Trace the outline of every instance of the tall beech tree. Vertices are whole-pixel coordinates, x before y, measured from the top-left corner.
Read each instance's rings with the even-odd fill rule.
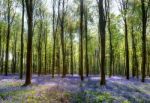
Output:
[[[54,79],[54,75],[55,65],[55,49],[56,41],[56,37],[55,24],[55,10],[56,2],[57,1],[53,0],[53,8],[52,6],[53,10],[53,16],[52,20],[53,18],[52,22],[53,20],[52,24],[53,36],[53,50],[52,63],[52,76]]]
[[[82,82],[84,80],[83,71],[83,16],[84,12],[83,7],[83,2],[84,4],[83,0],[80,0],[80,42],[79,46],[80,50],[79,48],[80,52],[79,56],[80,54],[79,61],[80,59],[79,63],[80,62],[79,68],[79,72]]]
[[[14,32],[14,42],[13,51],[12,49],[13,54],[12,67],[12,74],[15,74],[16,73],[17,63],[17,40],[18,42],[17,37],[17,32]]]
[[[56,41],[58,29],[58,25],[60,21],[59,18],[60,20],[60,6],[61,0],[58,1],[58,5],[57,9],[58,7],[57,12],[57,18],[56,15],[56,10],[55,9],[56,5],[56,1],[54,0],[53,1],[53,16],[52,20],[53,18],[52,22],[53,20],[52,24],[52,28],[53,32],[52,31],[53,37],[53,50],[52,63],[52,78],[54,78],[55,70],[55,64],[56,64],[55,60],[56,52],[55,54],[56,50]]]
[[[23,57],[24,51],[24,37],[23,39],[24,35],[23,37],[24,31],[24,19],[25,5],[24,0],[22,0],[22,20],[21,33],[21,50],[20,63],[20,79],[24,78],[23,77],[23,61],[24,55]]]
[[[66,67],[66,62],[65,64],[66,60],[65,46],[64,35],[64,31],[65,27],[64,29],[65,17],[65,0],[63,0],[62,3],[62,10],[61,21],[60,19],[61,23],[60,21],[61,32],[60,35],[61,39],[62,53],[62,57],[63,61],[62,59],[63,64],[62,62],[63,67],[62,65],[63,70],[62,77],[65,77],[66,75],[66,70],[67,72]]]
[[[126,74],[125,72],[126,76],[126,79],[129,79],[130,74],[129,76],[130,73],[128,72],[130,71],[129,66],[129,50],[128,37],[128,25],[127,18],[128,4],[128,0],[121,0],[120,3],[122,15],[124,23],[124,27],[125,39],[125,56],[126,60],[125,58],[126,63],[125,61],[126,65]]]
[[[31,84],[32,70],[32,43],[33,29],[33,0],[25,0],[26,5],[27,17],[28,30],[28,34],[27,49],[27,57],[26,61],[27,65],[26,69],[26,73],[25,86]]]
[[[141,0],[141,4],[142,16],[142,59],[141,70],[142,74],[141,72],[142,76],[142,82],[146,81],[145,80],[146,65],[146,36],[147,26],[146,28],[147,24],[148,16],[148,12],[150,5],[150,0]]]
[[[45,69],[44,73],[46,76],[47,72],[47,35],[48,31],[47,33],[47,27],[48,27],[46,23],[46,27],[44,29],[44,39],[45,43],[44,41],[45,47]]]
[[[38,75],[40,76],[41,75],[42,67],[42,41],[43,27],[43,20],[42,22],[43,18],[43,14],[44,14],[41,7],[42,7],[41,2],[40,5],[38,12],[39,12],[38,16],[39,14],[39,27],[38,40]]]
[[[113,65],[113,55],[114,55],[113,51],[114,53],[113,48],[112,39],[113,35],[111,34],[113,34],[111,28],[111,19],[110,6],[110,0],[108,0],[108,25],[109,39],[109,44],[110,42],[109,47],[109,51],[110,49],[109,53],[110,57],[110,61],[108,62],[110,62],[109,67],[110,68],[109,73],[109,77],[113,76],[112,75]]]
[[[105,54],[106,40],[106,29],[105,31],[106,27],[106,25],[108,10],[108,2],[110,1],[104,0],[99,0],[98,2],[99,16],[99,35],[100,39],[99,39],[101,43],[100,42],[101,46],[101,66],[100,64],[101,72],[101,79],[100,83],[101,85],[105,85],[106,84],[105,75],[105,58],[106,52]]]
[[[85,27],[84,25],[85,31],[85,43],[86,41],[85,46],[85,65],[86,71],[86,75],[88,78],[89,72],[89,63],[88,50],[88,11],[87,4],[85,4],[84,7],[84,23]]]
[[[9,63],[9,50],[10,40],[11,26],[14,20],[14,18],[16,13],[14,12],[12,16],[11,13],[13,9],[12,10],[13,4],[12,0],[7,0],[7,29],[6,42],[6,49],[5,62],[5,73],[6,77],[8,74],[8,70],[9,66],[8,67]]]

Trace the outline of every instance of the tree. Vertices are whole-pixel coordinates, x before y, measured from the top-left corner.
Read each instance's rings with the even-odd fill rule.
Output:
[[[110,70],[109,73],[109,77],[113,76],[112,75],[112,71],[113,67],[112,69],[113,65],[113,53],[114,55],[113,51],[112,40],[112,36],[111,23],[111,19],[110,15],[111,17],[110,10],[110,1],[108,0],[108,25],[109,39],[109,44],[110,42],[109,47],[110,48],[109,51],[110,49],[109,53],[110,57],[110,61],[108,62],[110,62],[109,66]]]
[[[26,73],[25,86],[29,85],[30,83],[31,85],[32,68],[32,42],[33,30],[32,32],[33,26],[33,0],[25,0],[26,6],[27,16],[28,22],[27,20],[28,24],[28,34],[27,49],[27,62],[26,60],[27,64]]]
[[[86,75],[88,78],[89,72],[89,65],[88,52],[88,10],[87,5],[85,5],[84,10],[84,21],[85,27],[84,25],[85,29],[85,43],[86,41],[85,48],[85,65],[86,71]]]
[[[6,43],[6,49],[5,62],[5,74],[7,77],[8,73],[8,66],[9,62],[8,64],[9,56],[9,50],[10,38],[11,26],[13,22],[15,16],[15,12],[12,17],[11,15],[13,4],[14,3],[10,0],[7,0],[7,30]]]
[[[39,22],[39,27],[38,40],[38,76],[42,75],[41,74],[42,64],[42,40],[43,26],[43,20],[42,22],[43,18],[43,15],[42,6],[40,2],[40,6],[38,11],[39,13],[39,19],[40,17]]]
[[[146,35],[147,27],[146,29],[148,17],[148,10],[150,6],[150,0],[145,0],[141,0],[141,4],[142,16],[142,63],[141,67],[142,75],[142,82],[146,81],[145,80],[145,75],[146,69],[145,71],[146,67]],[[147,1],[147,5],[148,4],[146,8],[146,1]]]
[[[13,52],[13,56],[12,65],[13,65],[12,69],[12,73],[15,74],[16,73],[16,69],[17,65],[16,67],[17,61],[17,32],[14,32],[14,43]]]
[[[100,84],[103,85],[107,84],[106,83],[105,76],[105,47],[106,43],[105,45],[106,40],[106,36],[105,38],[106,34],[106,30],[105,32],[106,25],[106,22],[107,16],[105,12],[103,11],[106,10],[107,4],[106,6],[107,1],[104,0],[103,2],[103,0],[99,0],[98,4],[99,12],[99,32],[101,44],[101,66],[100,64],[101,72],[101,80]],[[105,8],[104,10],[104,5],[103,4],[105,2]]]
[[[53,36],[53,50],[52,63],[52,77],[54,78],[55,62],[55,58],[56,52],[55,54],[56,48],[56,36],[58,29],[58,25],[60,17],[60,0],[58,2],[58,9],[57,14],[58,12],[58,16],[56,19],[56,11],[55,10],[56,2],[57,1],[53,0],[53,18],[52,22],[53,20],[52,24]]]
[[[20,63],[20,79],[24,78],[23,77],[23,58],[24,56],[23,57],[24,51],[24,40],[23,36],[24,32],[24,16],[25,6],[24,8],[25,4],[24,6],[24,0],[22,0],[22,20],[21,33],[21,50]]]
[[[130,74],[129,76],[130,72],[129,74],[129,50],[128,37],[128,29],[127,16],[128,2],[128,0],[121,0],[120,4],[121,6],[121,10],[124,23],[124,27],[125,37],[125,53],[126,57],[125,55],[126,59],[126,78],[129,79]]]
[[[79,57],[80,62],[79,71],[82,82],[84,80],[83,73],[83,12],[84,14],[83,7],[83,0],[80,0],[80,46],[79,44],[80,51],[79,49],[80,53],[80,59]]]
[[[133,77],[137,76],[138,78],[138,67],[137,54],[136,41],[134,30],[134,27],[132,22],[131,27],[131,31],[132,45],[132,75]]]
[[[62,5],[62,13],[60,25],[61,29],[61,39],[62,51],[62,55],[63,61],[62,59],[63,64],[62,62],[63,66],[63,72],[62,77],[65,77],[66,75],[66,62],[65,64],[66,60],[66,56],[65,49],[64,34],[64,24],[65,20],[64,22],[65,18],[65,6],[64,8],[65,4],[65,0],[63,0]]]
[[[74,48],[73,41],[73,32],[75,28],[74,27],[73,21],[72,21],[71,17],[68,17],[68,22],[67,20],[68,24],[68,29],[70,41],[70,73],[73,77],[74,70],[74,66],[73,55],[74,57],[73,50],[73,46]]]
[[[129,9],[130,14],[128,14],[132,16],[129,18],[129,19],[130,33],[131,31],[130,35],[131,33],[132,47],[132,77],[133,77],[137,76],[138,79],[138,66],[137,53],[137,37],[139,36],[135,35],[135,32],[137,27],[137,23],[139,26],[138,21],[138,19],[135,19],[139,17],[136,13],[136,4],[134,1],[133,4],[132,3],[131,7],[132,5],[131,10]]]
[[[44,31],[44,35],[45,47],[45,72],[44,72],[46,76],[47,70],[47,23]]]

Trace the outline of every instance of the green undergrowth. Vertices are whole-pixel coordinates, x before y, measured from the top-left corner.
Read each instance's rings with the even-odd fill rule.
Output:
[[[89,91],[82,91],[84,92],[80,92],[72,94],[72,98],[71,96],[72,100],[71,98],[71,103],[131,103],[129,101],[125,100],[119,101],[121,100],[117,100],[117,98],[113,97],[110,93],[104,92]]]
[[[2,93],[0,93],[0,103],[70,103],[70,97],[71,97],[69,92],[67,92],[60,88],[55,87],[43,86],[33,86],[30,88],[29,86],[29,89],[21,90],[10,91]]]

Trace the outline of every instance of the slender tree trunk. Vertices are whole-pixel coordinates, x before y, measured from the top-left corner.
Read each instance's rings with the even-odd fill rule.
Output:
[[[20,63],[20,79],[24,78],[23,77],[23,61],[24,55],[23,57],[24,49],[24,40],[23,36],[24,32],[24,13],[25,9],[24,11],[25,7],[24,8],[25,4],[24,6],[24,0],[22,0],[22,21],[21,34],[21,50]]]
[[[27,62],[26,77],[25,82],[25,86],[31,84],[32,70],[32,43],[33,29],[33,1],[31,0],[25,0],[26,4],[27,15],[28,23],[28,34],[27,49],[27,61],[25,62]]]
[[[55,53],[56,45],[55,47],[56,43],[56,34],[57,33],[53,32],[54,38],[53,49],[53,53],[52,66],[52,78],[54,78],[54,74],[55,66]]]
[[[62,51],[62,56],[63,62],[62,60],[63,64],[62,62],[63,66],[63,72],[62,77],[65,77],[66,75],[66,71],[67,73],[66,68],[66,62],[65,64],[66,60],[66,56],[65,49],[64,34],[64,18],[65,20],[64,16],[65,18],[65,13],[64,8],[65,10],[64,5],[65,7],[65,1],[63,0],[63,2],[62,7],[63,5],[62,12],[61,25],[61,37]]]
[[[101,80],[100,84],[103,85],[107,84],[106,83],[105,76],[105,43],[106,39],[105,41],[106,37],[105,39],[105,32],[106,34],[105,30],[106,24],[106,19],[105,21],[106,18],[105,17],[103,4],[103,0],[99,0],[99,28],[100,34],[98,34],[102,37],[100,38],[101,40],[101,49],[102,47],[101,52]]]
[[[10,20],[10,0],[8,0],[7,11],[8,9],[7,13],[8,11],[7,18],[7,30],[6,43],[6,47],[5,60],[5,76],[9,75],[8,74],[8,68],[9,62],[8,64],[9,56],[9,49],[10,35],[10,31],[11,27]]]
[[[41,74],[42,64],[42,59],[41,61],[42,57],[42,53],[41,55],[42,49],[41,44],[42,46],[41,42],[42,28],[42,23],[40,23],[40,29],[39,34],[38,47],[38,76],[42,75]]]
[[[71,62],[70,66],[71,70],[71,75],[73,76],[74,67],[73,64],[73,36],[71,32],[70,33],[70,37],[71,43],[70,41],[71,49],[71,59],[70,64]]]
[[[113,76],[112,75],[112,69],[113,65],[112,67],[113,61],[113,54],[112,41],[112,34],[110,28],[109,29],[109,33],[110,45],[110,54],[109,52],[110,58],[110,62],[109,66],[110,70],[109,77]]]
[[[109,75],[110,78],[112,76],[112,72],[113,64],[113,51],[112,40],[112,36],[111,27],[111,23],[110,14],[107,15],[109,15],[108,18],[108,24],[109,38],[109,44],[110,42],[109,48],[110,52],[109,53],[110,57],[110,61],[109,64],[110,62],[109,66],[110,70]]]
[[[46,30],[45,35],[45,76],[47,72],[47,26],[46,28],[45,32]]]
[[[128,40],[128,29],[126,17],[125,16],[124,21],[125,25],[124,23],[125,27],[125,45],[126,59],[126,77],[129,81],[129,73],[130,75],[129,70],[129,53]]]
[[[110,49],[109,53],[110,57],[109,65],[110,71],[109,69],[110,73],[109,71],[109,77],[113,76],[112,75],[112,71],[113,65],[112,66],[113,62],[113,50],[112,41],[112,37],[111,24],[110,11],[110,1],[108,1],[108,25],[109,39],[109,51]]]
[[[147,11],[145,5],[145,0],[141,0],[141,4],[142,14],[142,63],[141,67],[142,77],[142,82],[146,81],[145,80],[145,76],[146,66],[146,32],[147,18]]]
[[[13,59],[14,57],[13,66],[13,74],[17,73],[16,72],[16,68],[17,60],[17,53],[16,55],[17,51],[16,52],[17,48],[17,34],[15,32],[14,37],[15,35],[14,41],[15,39],[14,44],[14,55]]]
[[[80,65],[79,69],[80,75],[82,82],[84,80],[83,73],[83,0],[80,0],[80,48],[79,46],[80,50]]]
[[[1,62],[1,75],[3,73],[4,69],[4,51],[2,51],[2,55]]]
[[[57,55],[56,53],[57,61],[56,59],[57,63],[56,61],[57,67],[57,73],[60,77],[60,48],[59,43],[58,41],[57,48]]]
[[[132,77],[135,77],[135,68],[136,70],[135,65],[135,43],[134,39],[135,41],[134,34],[133,26],[132,24],[131,30],[132,44]]]
[[[85,20],[84,18],[85,22],[85,42],[86,40],[85,51],[86,51],[85,54],[85,61],[86,75],[88,78],[89,74],[89,65],[88,52],[88,23],[87,18],[88,20],[88,16],[87,12],[88,14],[87,8],[86,6],[84,12],[84,16]]]
[[[55,24],[55,2],[57,1],[53,0],[53,25],[52,23],[53,27],[53,41],[54,39],[53,46],[53,50],[52,63],[52,78],[54,78],[54,74],[55,66],[55,51],[56,47],[55,49],[56,41],[56,37]]]

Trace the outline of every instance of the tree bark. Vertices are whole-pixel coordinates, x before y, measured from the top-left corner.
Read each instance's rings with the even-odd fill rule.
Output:
[[[132,28],[131,37],[132,35],[132,53],[133,51],[132,58],[132,75],[133,77],[138,76],[138,72],[137,74],[138,70],[138,64],[137,55],[136,51],[137,53],[136,48],[136,44],[135,40],[136,42],[134,33],[133,24],[131,28]]]
[[[105,76],[105,45],[106,39],[105,41],[106,37],[105,39],[106,30],[105,32],[106,22],[105,18],[106,20],[105,16],[103,4],[103,0],[99,0],[99,5],[98,3],[99,11],[99,33],[101,34],[99,34],[101,38],[100,37],[101,41],[101,66],[100,64],[101,68],[100,66],[101,70],[101,80],[100,84],[103,85],[107,84],[106,83]]]
[[[125,25],[124,23],[125,26],[125,45],[126,59],[126,77],[129,81],[129,52],[128,39],[128,29],[126,17],[125,16],[124,20]]]
[[[109,48],[110,52],[109,53],[110,57],[109,68],[110,68],[109,77],[113,76],[112,75],[113,63],[113,50],[112,41],[112,37],[111,24],[110,11],[110,5],[109,4],[110,4],[108,0],[108,26],[109,38]]]
[[[8,13],[7,16],[7,30],[6,43],[6,49],[5,62],[5,76],[9,75],[8,74],[8,67],[9,53],[9,49],[10,35],[10,31],[11,27],[10,20],[10,0],[8,0],[7,9],[8,10],[7,13]]]
[[[23,36],[24,32],[24,13],[25,9],[24,11],[25,7],[24,8],[25,4],[24,6],[24,0],[22,0],[22,21],[21,34],[21,50],[20,63],[20,79],[24,78],[23,77],[23,61],[24,55],[23,57],[24,49],[24,40]]]
[[[28,22],[27,20],[28,24],[28,34],[27,49],[27,61],[25,62],[27,62],[26,77],[25,82],[25,86],[29,85],[30,84],[31,84],[32,70],[32,43],[33,29],[33,1],[31,0],[25,0],[26,4],[27,16]]]
[[[88,52],[88,23],[87,18],[88,20],[88,16],[87,12],[88,14],[87,7],[85,6],[84,14],[85,28],[85,42],[86,40],[85,51],[86,51],[85,54],[85,63],[86,73],[86,77],[90,76],[89,75],[89,65]]]
[[[140,81],[145,82],[145,78],[146,66],[146,61],[147,63],[146,58],[146,54],[147,56],[146,51],[146,31],[147,27],[146,29],[148,15],[148,11],[150,4],[150,0],[148,3],[148,7],[146,7],[145,3],[146,1],[145,0],[141,0],[141,4],[142,16],[142,61],[141,70],[142,74],[141,72],[142,76],[142,80]]]
[[[39,30],[40,28],[39,32],[38,41],[38,76],[42,75],[41,74],[42,66],[42,43],[41,38],[43,37],[41,37],[43,29],[42,31],[43,27],[43,24],[41,20],[40,22],[40,25]],[[40,16],[41,14],[41,9],[40,11]],[[42,18],[41,19],[42,21]]]
[[[71,62],[70,66],[71,70],[71,75],[73,76],[74,67],[73,64],[74,66],[73,61],[73,36],[70,30],[70,37],[71,43],[70,41],[71,49],[71,59],[70,64]]]
[[[80,48],[79,46],[80,50],[80,68],[79,66],[80,77],[82,81],[84,80],[83,73],[83,0],[80,0]]]
[[[65,64],[66,60],[66,56],[65,49],[64,34],[64,18],[65,20],[64,16],[65,18],[65,13],[64,8],[65,10],[64,5],[65,7],[65,1],[63,0],[63,5],[62,3],[63,8],[62,6],[62,12],[61,25],[61,37],[62,51],[62,56],[63,62],[62,60],[63,64],[62,62],[63,66],[63,72],[62,77],[65,77],[66,75],[67,70],[66,69],[66,62]]]
[[[45,76],[47,73],[47,27],[46,25],[45,34]]]

